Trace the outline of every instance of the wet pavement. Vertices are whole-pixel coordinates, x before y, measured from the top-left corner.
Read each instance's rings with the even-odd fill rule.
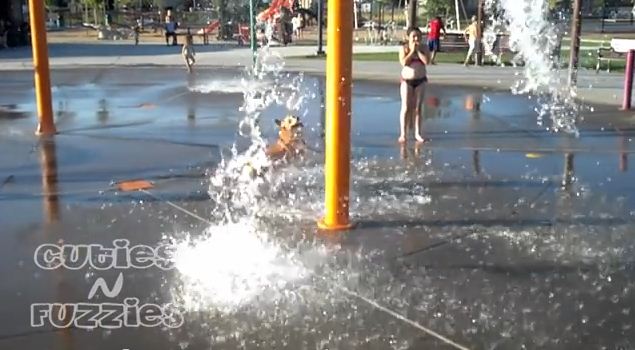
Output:
[[[185,70],[180,52],[180,46],[166,46],[159,42],[143,43],[135,47],[131,41],[96,41],[86,36],[85,41],[75,42],[54,42],[49,44],[50,66],[55,69],[83,69],[96,72],[131,67],[141,70],[145,68],[179,71]],[[485,87],[508,91],[523,75],[523,67],[473,66],[465,67],[459,64],[442,63],[428,67],[430,78],[437,85]],[[621,106],[622,102],[624,74],[620,72],[598,72],[588,69],[579,69],[576,95],[581,99],[590,103]],[[214,42],[210,45],[196,45],[197,59],[196,66],[207,68],[240,69],[251,66],[253,59],[251,50],[247,47],[225,42]],[[396,56],[400,46],[368,45],[355,44],[353,48],[353,53],[381,53],[391,52],[395,54],[394,59],[385,61],[353,61],[353,78],[375,80],[398,83],[399,63]],[[316,46],[291,45],[284,47],[275,47],[270,50],[277,55],[285,58],[285,68],[290,71],[302,72],[324,76],[326,69],[326,60],[315,58]],[[31,51],[29,46],[0,51],[0,71],[7,74],[21,70],[32,71],[33,64]],[[559,73],[563,84],[568,78],[567,69],[561,69]]]
[[[534,99],[494,90],[430,85],[425,102],[424,134],[432,140],[423,146],[396,144],[399,103],[397,85],[359,80],[354,84],[351,213],[357,229],[341,235],[318,233],[314,222],[322,212],[323,184],[321,167],[324,82],[320,77],[305,76],[302,84],[305,132],[310,151],[305,162],[280,169],[265,196],[256,226],[276,248],[295,256],[280,275],[272,275],[250,301],[227,309],[210,302],[183,315],[184,324],[174,328],[137,326],[89,329],[32,326],[31,308],[33,303],[122,303],[127,298],[139,298],[139,304],[162,304],[189,296],[177,270],[121,268],[44,269],[36,265],[40,244],[100,244],[112,247],[116,239],[128,239],[131,245],[155,246],[170,237],[200,237],[214,228],[230,229],[213,220],[214,193],[208,193],[210,174],[235,140],[241,150],[247,145],[238,136],[243,85],[239,71],[201,68],[190,78],[182,70],[141,67],[54,70],[54,107],[60,134],[47,141],[31,135],[35,129],[32,76],[29,72],[4,72],[0,93],[0,228],[0,276],[6,278],[0,290],[0,349],[358,349],[538,349],[635,349],[632,308],[635,303],[634,177],[629,161],[635,149],[632,115],[598,104],[585,108],[579,137],[552,133],[536,123]],[[249,239],[229,248],[225,260],[205,255],[196,260],[205,274],[249,258]],[[286,112],[282,106],[265,109],[259,122],[268,141],[275,138],[274,121]],[[129,179],[152,180],[154,188],[139,192],[119,192],[112,184]],[[113,289],[120,271],[124,281],[116,296],[90,292],[100,277]],[[59,324],[73,318],[67,313],[59,312]],[[298,266],[310,272],[291,274]],[[266,82],[251,88],[267,90]]]

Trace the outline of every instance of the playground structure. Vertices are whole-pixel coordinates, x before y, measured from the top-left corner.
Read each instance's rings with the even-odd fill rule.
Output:
[[[271,25],[272,33],[273,38],[281,38],[284,44],[290,42],[290,35],[287,34],[288,21],[283,14],[287,11],[292,12],[296,0],[273,0],[268,8],[257,15],[256,19],[260,28]],[[238,41],[239,46],[250,42],[251,39],[250,28],[248,24],[230,22],[226,25],[231,27],[231,38]],[[198,35],[208,36],[220,29],[221,25],[220,20],[216,20],[209,23],[204,27],[197,31]]]
[[[216,18],[190,12],[184,13],[179,16],[177,35],[193,35],[201,39],[202,44],[208,44],[211,37],[215,37],[219,40],[230,40],[237,41],[239,45],[244,45],[251,41],[250,24],[243,16],[230,16],[224,21],[220,18]],[[265,29],[270,31],[274,39],[273,46],[278,41],[286,44],[291,42],[292,35],[291,20],[292,16],[301,15],[307,24],[315,15],[311,10],[298,7],[299,3],[295,0],[274,0],[261,13],[255,12],[255,37],[262,38]],[[117,12],[115,16],[119,21],[111,21],[109,25],[101,24],[81,23],[84,27],[93,29],[96,33],[98,40],[119,40],[134,39],[135,31],[141,21],[139,31],[143,32],[145,26],[152,27],[152,32],[162,31],[165,25],[163,18],[157,18],[155,13],[141,13]],[[135,21],[134,25],[129,25],[131,21]]]
[[[211,22],[206,26],[200,29],[197,33],[197,34],[204,35],[210,35],[220,27],[220,20],[216,20]]]
[[[256,16],[256,18],[259,27],[265,28],[265,36],[273,38],[274,43],[278,41],[286,45],[286,44],[291,42],[292,32],[290,20],[293,13],[293,8],[296,0],[273,0],[269,7]]]
[[[293,7],[295,0],[273,0],[268,8],[260,13],[256,17],[259,22],[264,22],[271,19],[281,15],[282,7],[286,8],[290,11],[293,11]]]
[[[269,29],[274,40],[280,41],[284,44],[291,42],[290,18],[287,14],[293,13],[293,9],[296,4],[296,0],[273,0],[269,7],[255,16],[256,21],[253,25],[259,29]],[[229,22],[226,26],[231,26],[231,38],[238,41],[241,46],[251,42],[251,33],[249,24]],[[221,24],[218,20],[208,24],[208,26],[198,31],[202,35],[208,35],[219,29]],[[261,35],[255,34],[255,38]]]

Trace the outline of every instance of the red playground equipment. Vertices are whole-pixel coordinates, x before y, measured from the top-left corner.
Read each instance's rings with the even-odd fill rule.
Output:
[[[245,25],[239,24],[238,27],[238,33],[233,35],[237,40],[239,45],[241,46],[249,43],[250,41],[250,29],[249,25]]]
[[[257,22],[265,22],[273,19],[275,20],[280,14],[282,7],[286,8],[290,11],[292,11],[295,0],[272,0],[269,7],[256,16]],[[250,43],[250,29],[248,24],[246,25],[239,23],[237,26],[233,24],[233,34],[230,36],[235,40],[237,40],[240,46]],[[216,20],[211,22],[206,26],[198,30],[197,34],[202,35],[209,35],[220,29],[221,24],[220,20]]]
[[[216,30],[220,27],[220,22],[221,21],[217,20],[210,23],[205,27],[200,29],[198,32],[198,34],[210,34]]]
[[[272,0],[272,1],[269,7],[258,15],[257,18],[258,21],[263,22],[268,20],[276,15],[280,13],[280,8],[285,7],[291,11],[292,11],[295,0]]]

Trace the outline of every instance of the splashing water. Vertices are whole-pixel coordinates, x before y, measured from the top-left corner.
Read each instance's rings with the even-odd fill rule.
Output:
[[[261,199],[272,181],[271,173],[266,170],[272,167],[272,162],[265,154],[266,144],[259,126],[259,122],[262,112],[271,106],[283,106],[289,111],[295,114],[306,114],[306,110],[302,111],[304,100],[309,94],[302,89],[303,75],[291,76],[282,74],[283,64],[282,58],[265,47],[259,52],[254,71],[249,74],[247,80],[243,85],[247,87],[244,93],[244,103],[240,110],[245,113],[245,118],[239,123],[239,132],[240,136],[247,138],[251,144],[242,154],[237,149],[235,144],[229,157],[224,157],[220,165],[211,179],[210,194],[217,206],[213,213],[221,213],[219,220],[233,222],[239,217],[257,217],[262,208]],[[269,82],[263,90],[263,81]],[[253,176],[255,171],[261,176]]]
[[[547,128],[556,131],[562,131],[578,135],[576,123],[579,112],[579,107],[575,100],[576,96],[576,87],[569,87],[560,69],[559,59],[557,52],[564,28],[551,22],[548,18],[548,0],[485,0],[485,10],[491,14],[490,23],[484,31],[483,37],[485,47],[493,47],[498,33],[505,29],[509,32],[509,45],[511,50],[517,53],[513,60],[514,63],[524,63],[523,79],[519,80],[512,88],[512,92],[516,94],[534,93],[538,95],[539,106],[536,110],[538,117],[538,124],[542,126],[547,117],[551,123]],[[489,51],[488,55],[497,62],[501,63],[501,58]]]
[[[230,79],[217,79],[215,80],[197,84],[189,88],[192,91],[205,94],[213,92],[217,92],[229,94],[234,93],[243,93],[248,89],[254,89],[258,90],[268,88],[270,84],[265,81],[258,82],[258,81],[248,81],[244,79],[234,78]]]
[[[175,265],[182,276],[185,288],[182,292],[182,303],[187,309],[198,311],[202,306],[213,305],[221,311],[231,312],[236,306],[247,303],[266,289],[275,291],[285,287],[286,283],[304,277],[307,272],[299,263],[292,263],[293,257],[284,253],[279,245],[267,240],[266,235],[256,229],[254,222],[247,219],[242,219],[236,222],[209,227],[203,238],[194,240],[190,237],[176,244]]]
[[[291,113],[302,116],[306,113],[304,100],[309,94],[302,89],[303,75],[286,75],[281,72],[284,67],[282,58],[264,46],[258,53],[255,68],[247,73],[238,86],[243,90],[244,102],[240,109],[246,115],[239,125],[239,135],[248,141],[248,148],[240,152],[236,143],[227,154],[222,154],[222,160],[211,177],[209,192],[213,202],[212,217],[213,224],[197,238],[188,233],[184,239],[172,239],[175,266],[180,274],[180,281],[174,287],[174,299],[188,310],[214,309],[229,313],[263,295],[268,299],[276,298],[275,291],[284,289],[287,283],[306,276],[307,271],[288,249],[284,249],[272,236],[270,230],[260,224],[258,218],[266,204],[262,201],[272,189],[271,160],[265,155],[266,142],[262,135],[259,124],[262,112],[273,106],[283,106]],[[195,89],[204,93],[206,88],[218,91],[216,84],[209,84]]]

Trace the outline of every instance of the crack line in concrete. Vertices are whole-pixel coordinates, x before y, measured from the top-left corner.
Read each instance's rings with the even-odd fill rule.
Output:
[[[423,247],[406,253],[395,257],[397,259],[401,259],[405,258],[422,253],[426,252],[433,249],[449,244],[453,243],[455,241],[461,240],[468,237],[472,235],[478,235],[478,232],[470,232],[452,236],[447,239],[443,239],[440,241]]]
[[[479,235],[479,232],[471,232],[452,236],[448,239],[444,239],[440,241],[406,253],[395,257],[397,259],[402,259],[431,250],[454,242],[462,239],[467,238],[472,235]],[[533,206],[544,193],[550,188],[552,184],[551,182],[547,182],[542,188],[536,196],[529,202],[527,206],[529,207]],[[513,216],[518,214],[518,210],[514,209],[509,213]]]
[[[160,201],[164,201],[164,202],[180,211],[197,219],[208,224],[213,225],[211,221],[204,218],[168,200],[164,200],[164,199],[157,196],[150,192],[151,191],[141,189],[139,191],[144,193]]]
[[[183,146],[203,148],[219,148],[219,146],[215,144],[209,144],[180,141],[160,138],[136,138],[132,137],[120,136],[109,136],[93,134],[86,134],[81,132],[86,130],[90,132],[90,129],[74,129],[76,130],[65,131],[58,133],[67,136],[75,136],[98,139],[109,140],[115,140],[135,142],[164,143],[178,145]],[[128,127],[129,125],[116,126],[119,127]],[[100,127],[94,130],[107,129]]]
[[[73,325],[71,325],[65,328],[54,328],[22,332],[10,334],[0,335],[0,342],[11,340],[18,338],[28,337],[36,335],[53,333],[66,332],[73,330],[78,330],[78,328]]]
[[[383,312],[416,328],[440,340],[449,345],[461,350],[468,350],[470,349],[457,343],[425,327],[414,321],[407,318],[406,317],[379,304],[375,301],[367,298],[335,283],[332,283],[334,287],[349,295],[361,300]],[[170,201],[166,200],[164,202],[184,213],[193,217],[194,218],[206,223],[213,225],[211,221],[207,220],[192,212]],[[158,200],[164,201],[163,199],[147,190],[141,189],[140,191]]]
[[[0,188],[1,190],[4,186],[14,180],[14,175],[8,175],[0,184]]]
[[[425,327],[414,321],[409,319],[402,315],[383,306],[379,304],[375,301],[367,298],[361,295],[351,291],[344,287],[334,284],[335,286],[346,294],[347,294],[363,301],[383,312],[416,328],[440,340],[449,345],[461,350],[468,350],[470,349],[453,341]]]

